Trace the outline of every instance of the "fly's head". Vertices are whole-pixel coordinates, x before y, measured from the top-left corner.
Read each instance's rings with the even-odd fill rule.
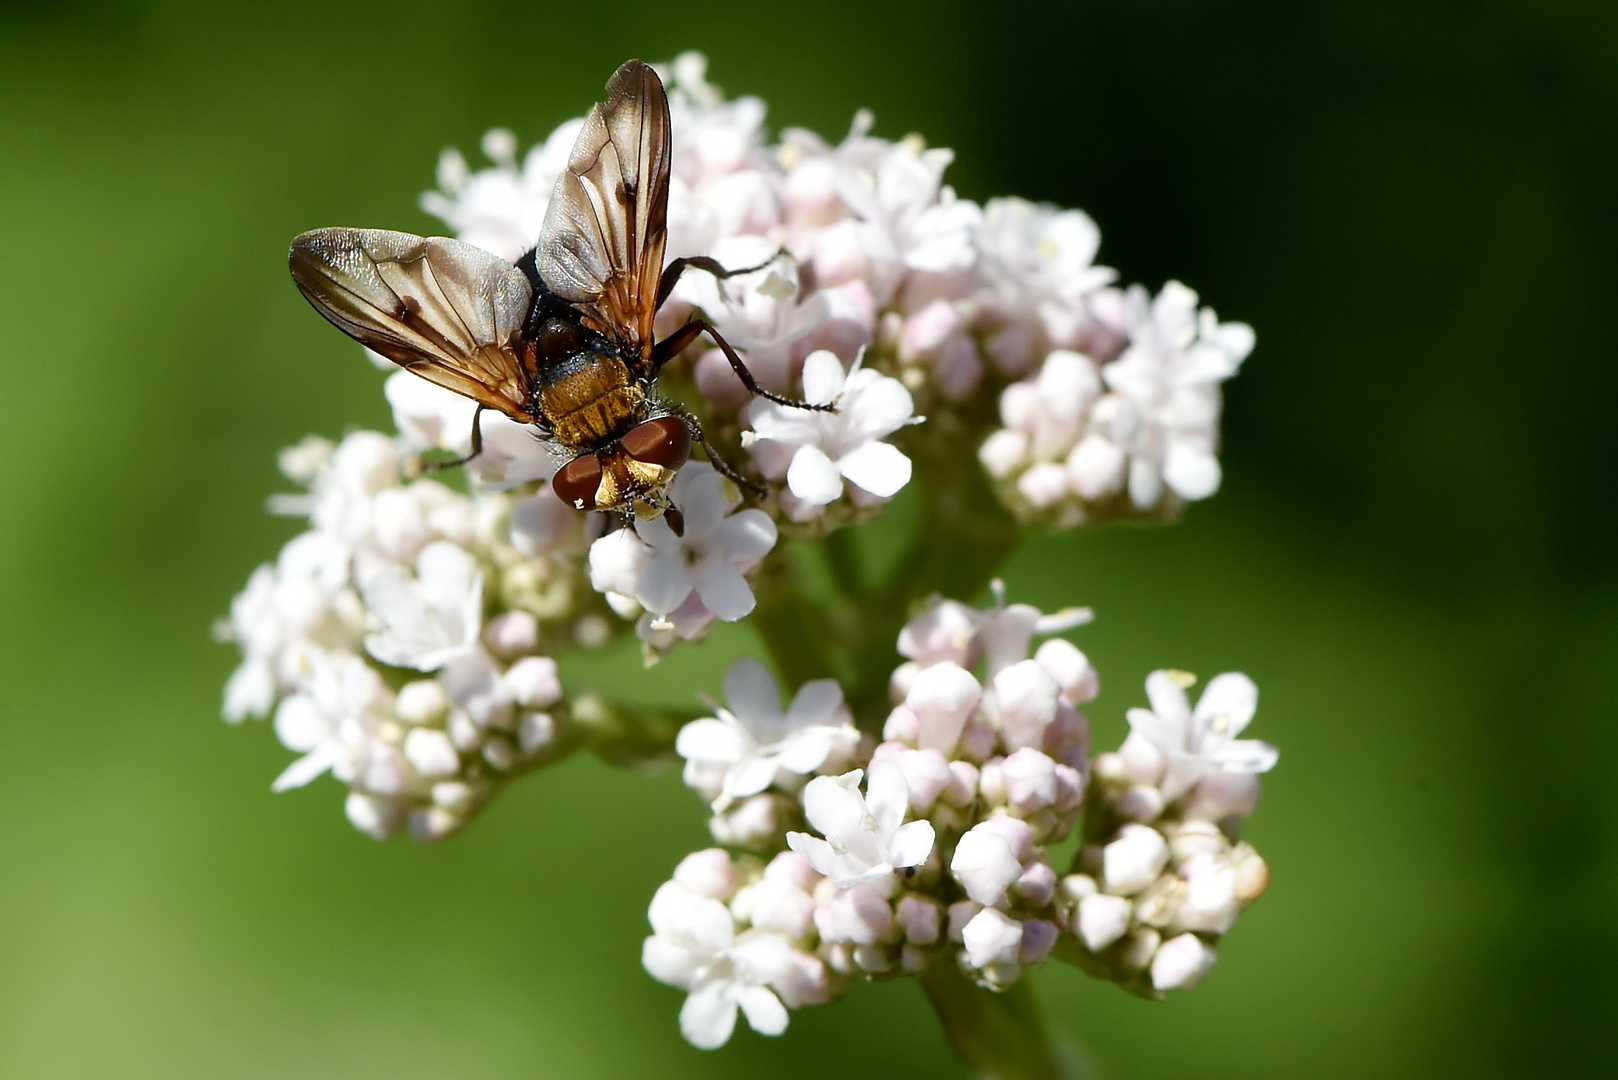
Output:
[[[684,419],[671,415],[643,421],[615,443],[595,453],[585,453],[565,464],[552,479],[552,488],[562,501],[578,510],[596,510],[632,514],[643,519],[669,512],[670,526],[680,534],[678,511],[673,510],[666,491],[681,466],[689,459],[692,442],[691,430]]]

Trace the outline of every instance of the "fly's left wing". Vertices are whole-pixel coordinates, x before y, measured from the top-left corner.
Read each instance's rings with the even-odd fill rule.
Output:
[[[539,239],[536,265],[547,288],[579,309],[591,326],[640,359],[650,360],[659,281],[665,252],[671,140],[668,104],[661,81],[651,67],[636,59],[622,65],[607,84],[608,98],[592,108],[555,189]]]
[[[519,335],[532,302],[532,290],[524,274],[507,262],[472,245],[457,240],[381,230],[330,228],[303,233],[293,241],[289,254],[290,272],[303,295],[324,317],[355,339],[417,375],[526,424],[537,420],[528,410],[533,374],[525,363]]]

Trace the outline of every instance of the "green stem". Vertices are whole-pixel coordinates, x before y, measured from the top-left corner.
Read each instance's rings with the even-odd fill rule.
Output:
[[[1022,979],[1001,993],[983,989],[966,978],[951,958],[945,957],[927,967],[920,975],[922,986],[940,1019],[946,1037],[957,1056],[993,1080],[1057,1080],[1062,1073],[1045,1031],[1028,981]]]
[[[885,583],[865,583],[852,537],[846,530],[832,535],[824,544],[834,595],[822,605],[805,597],[801,569],[785,552],[767,561],[756,586],[760,604],[752,618],[788,684],[826,676],[838,679],[859,723],[867,730],[878,731],[887,711],[887,681],[898,660],[894,650],[898,633],[919,602],[934,594],[970,601],[982,592],[1016,546],[1020,530],[993,493],[976,459],[976,422],[947,409],[924,425],[904,432],[903,448],[913,461],[912,497],[921,499],[919,521],[908,547]]]

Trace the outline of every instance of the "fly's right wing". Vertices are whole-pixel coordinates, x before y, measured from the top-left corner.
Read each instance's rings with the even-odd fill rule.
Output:
[[[488,252],[457,240],[381,230],[330,228],[303,233],[292,242],[288,263],[296,285],[318,312],[351,337],[419,376],[526,424],[539,419],[528,411],[533,375],[525,361],[519,335],[532,303],[532,290],[522,271]]]
[[[671,159],[670,117],[665,91],[653,68],[633,59],[621,66],[607,84],[608,100],[591,108],[550,202],[538,243],[537,266],[545,287],[580,310],[589,324],[632,355],[649,362],[665,246]]]

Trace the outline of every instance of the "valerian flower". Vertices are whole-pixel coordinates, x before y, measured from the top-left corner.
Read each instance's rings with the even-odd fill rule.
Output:
[[[837,777],[819,777],[810,781],[803,794],[805,818],[825,839],[799,832],[786,833],[788,845],[843,889],[863,883],[891,881],[896,873],[918,867],[931,853],[935,837],[934,826],[926,820],[904,823],[908,802],[908,787],[902,770],[890,761],[875,761],[871,766],[864,796],[857,790],[864,773],[857,769]]]
[[[804,400],[816,404],[837,403],[836,412],[816,412],[788,407],[760,398],[750,406],[749,417],[759,441],[754,446],[762,461],[770,460],[772,442],[791,453],[783,472],[790,493],[807,508],[820,507],[837,500],[844,493],[844,480],[875,499],[891,498],[910,480],[912,468],[909,458],[883,439],[916,420],[911,395],[899,381],[862,367],[859,358],[847,373],[835,355],[822,349],[806,358],[803,375]]]
[[[681,1033],[694,1045],[708,1050],[723,1045],[733,1032],[738,1007],[753,1028],[763,1034],[778,1035],[788,1026],[787,1010],[768,984],[787,977],[793,970],[792,949],[785,936],[758,928],[738,935],[730,912],[720,900],[693,892],[673,880],[659,888],[648,913],[655,934],[645,940],[641,959],[647,971],[661,981],[689,992],[680,1014]]]
[[[675,742],[676,752],[686,760],[686,783],[711,795],[717,812],[737,798],[758,794],[773,783],[780,772],[804,775],[817,771],[837,749],[850,750],[857,739],[838,683],[828,678],[803,684],[783,714],[776,684],[762,664],[748,657],[734,662],[724,680],[724,692],[729,708],[717,708],[715,717],[696,720],[682,728]]]
[[[712,617],[735,622],[752,611],[756,600],[743,574],[752,569],[775,544],[778,530],[767,514],[755,508],[733,512],[722,477],[703,463],[690,463],[679,472],[668,494],[684,516],[684,535],[677,535],[662,516],[635,523],[633,540],[626,529],[596,542],[591,555],[591,580],[599,591],[630,596],[653,615],[668,616],[694,597]]]
[[[1177,799],[1208,774],[1215,772],[1246,774],[1267,772],[1278,760],[1277,748],[1263,741],[1237,739],[1256,712],[1257,688],[1247,676],[1232,672],[1215,677],[1207,686],[1193,712],[1184,689],[1190,681],[1183,673],[1165,670],[1151,673],[1145,684],[1152,709],[1131,708],[1127,715],[1131,729],[1164,756],[1167,771],[1159,785],[1167,802]]]

